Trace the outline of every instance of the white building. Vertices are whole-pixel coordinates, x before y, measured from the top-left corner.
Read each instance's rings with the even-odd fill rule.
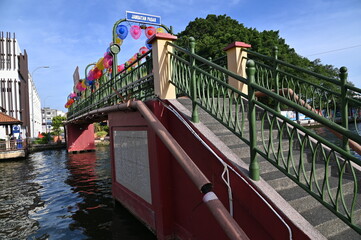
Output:
[[[19,125],[7,126],[0,126],[0,138],[6,138],[6,136],[13,133],[16,138],[19,134],[18,131],[12,131],[15,129],[19,129],[22,134],[22,137],[37,137],[37,132],[41,127],[41,112],[40,99],[28,70],[28,57],[25,49],[22,54],[17,39],[9,33],[0,32],[0,110],[5,114],[23,122]]]
[[[59,110],[48,108],[50,107],[44,107],[42,110],[42,122],[43,120],[42,132],[43,132],[47,133],[52,131],[52,121],[53,117],[60,116],[64,116],[67,114],[64,112]]]
[[[29,73],[29,92],[30,102],[31,104],[29,106],[30,110],[30,114],[31,128],[30,126],[31,131],[30,135],[31,137],[35,137],[39,136],[37,135],[42,132],[42,116],[41,105],[41,101],[34,82],[32,77]]]

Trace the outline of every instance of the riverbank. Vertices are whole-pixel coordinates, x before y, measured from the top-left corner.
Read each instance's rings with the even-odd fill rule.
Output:
[[[60,143],[39,144],[31,144],[29,147],[29,153],[37,152],[47,150],[66,149],[66,142],[62,142]],[[108,140],[95,140],[95,145],[98,146],[108,146],[110,143],[110,141]]]
[[[27,157],[28,154],[47,150],[51,150],[66,149],[67,145],[65,141],[60,143],[39,144],[30,144],[26,150],[24,149],[20,150],[8,151],[0,152],[0,159],[6,159],[23,158]],[[103,140],[95,140],[95,145],[98,146],[108,146],[111,142],[107,139]]]
[[[62,143],[58,143],[40,144],[30,144],[28,149],[29,153],[32,153],[47,150],[65,149],[66,147],[66,142],[60,142]]]
[[[106,139],[101,140],[97,140],[96,138],[95,143],[95,145],[98,146],[108,146],[110,143],[110,141]]]

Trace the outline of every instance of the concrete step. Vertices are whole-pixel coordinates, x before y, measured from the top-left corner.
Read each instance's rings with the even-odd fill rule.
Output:
[[[361,236],[356,231],[352,229],[346,224],[341,220],[338,218],[332,218],[332,219],[322,223],[317,226],[316,227],[317,230],[323,233],[323,234],[327,239],[334,240],[352,240],[361,239]],[[355,215],[361,216],[361,210],[359,209],[355,211]],[[357,219],[356,222],[357,224],[361,225],[361,223],[360,219]],[[327,212],[329,210],[325,209],[322,209],[322,213],[323,211]],[[314,209],[317,210],[321,210],[319,209]]]
[[[295,188],[290,191],[282,191],[284,192],[279,191],[280,195],[284,197],[298,212],[304,212],[312,209],[318,206],[319,202],[305,191],[298,191],[297,192]],[[330,188],[331,195],[333,198],[336,196],[338,189],[338,181],[334,178],[330,178],[330,186],[332,186],[331,190]],[[343,193],[346,195],[352,194],[354,189],[354,184],[350,181],[344,184],[343,185]],[[325,191],[325,199],[330,202],[328,194]],[[320,188],[322,188],[322,183],[320,180],[319,183]],[[313,188],[315,193],[317,190],[315,186]],[[293,193],[289,195],[286,195],[290,193]],[[294,196],[296,195],[297,197]]]
[[[265,180],[277,191],[294,188],[294,187],[298,186],[297,184],[288,177],[281,172],[280,171],[276,171],[274,172],[266,173],[261,175],[264,180]],[[316,169],[315,174],[312,179],[311,181],[310,178],[311,173],[310,169],[311,167],[309,164],[309,166],[305,168],[310,168],[305,173],[301,173],[300,182],[307,185],[307,183],[317,181],[323,179],[325,170],[324,168],[320,166]]]
[[[258,139],[257,144],[257,148],[262,151],[266,150],[269,151],[271,159],[275,159],[281,153],[281,159],[283,155],[284,162],[285,160],[286,162],[289,154],[290,146],[289,141],[283,141],[280,143],[274,139],[273,145],[269,145],[269,141],[267,140],[263,141]],[[249,158],[250,154],[250,147],[235,135],[231,136],[232,135],[216,135],[221,140],[236,154],[242,159]],[[299,161],[301,151],[299,145],[293,144],[292,149],[292,156],[295,161]],[[304,161],[310,161],[309,157],[312,156],[310,152],[307,149],[303,151]],[[280,153],[279,152],[280,149]]]
[[[261,177],[266,181],[307,220],[326,237],[330,239],[361,239],[361,236],[345,224],[324,206],[276,168],[273,164],[259,156],[258,157],[260,168]],[[225,127],[203,110],[199,110],[200,118],[203,123],[240,158],[248,165],[250,161],[250,147],[239,138],[232,133]],[[283,140],[279,141],[278,129],[274,128],[269,132],[266,127],[264,134],[265,141],[260,133],[261,122],[257,120],[257,146],[261,149],[268,148],[270,135],[272,132],[273,150],[270,149],[272,155],[277,155],[279,149],[282,149],[283,159],[287,163],[288,152],[290,145],[290,140],[286,139],[292,129],[284,129],[282,136]],[[303,138],[299,141],[295,135],[292,141],[293,167],[290,168],[293,175],[297,172],[301,156],[303,157],[306,179],[308,180],[311,173],[312,165],[312,155],[309,150],[301,153],[300,148],[300,142]],[[328,165],[329,175],[329,186],[332,196],[336,195],[338,187],[338,169],[335,163]],[[317,160],[315,167],[315,175],[312,180],[312,185],[315,192],[316,190],[316,181],[322,189],[325,167],[324,161]],[[343,184],[343,191],[346,201],[350,201],[349,199],[352,195],[354,186],[352,181],[344,177]],[[248,139],[249,135],[248,123],[245,123],[242,136]],[[191,101],[187,98],[185,105],[191,111]],[[302,176],[300,181],[305,182],[304,176]],[[360,216],[359,209],[356,214]],[[326,193],[326,200],[329,201]],[[344,234],[345,238],[340,237]]]
[[[202,123],[206,124],[209,120],[213,120],[215,119],[211,116],[205,111],[200,107],[198,107],[198,112],[199,116],[202,121]],[[247,119],[248,111],[248,105],[247,100],[244,100],[245,107],[243,108],[239,105],[238,112],[238,118],[242,120],[242,113],[246,114],[245,115],[244,118]],[[192,112],[192,101],[188,98],[180,98],[182,99],[177,99],[181,104],[191,112]],[[221,102],[218,109],[220,110],[218,117],[219,116],[220,117],[223,110],[224,110],[226,114],[225,114],[228,118],[229,112],[228,106],[229,106],[227,100],[225,104],[224,103],[225,108],[223,108],[223,103]],[[263,113],[263,110],[259,108],[256,108],[256,118],[260,120]],[[232,116],[234,120],[236,117],[234,112],[235,110],[235,106],[233,103],[233,110],[231,116]],[[213,107],[214,113],[217,107]],[[247,124],[248,124],[246,120],[245,122]]]
[[[361,239],[360,235],[341,220],[337,217],[325,207],[320,205],[311,209],[301,213],[308,221],[328,239]],[[361,209],[359,208],[354,212],[355,216],[361,216]],[[358,224],[361,224],[360,218],[357,218],[354,222]],[[345,198],[349,198],[352,196],[347,194]]]
[[[221,136],[234,135],[230,130],[222,125],[220,128],[220,124],[217,120],[217,122],[207,123],[201,122],[204,124],[214,133],[218,136]],[[277,139],[278,137],[279,132],[276,128],[271,131],[266,128],[262,136],[261,130],[257,132],[257,141],[261,141],[264,137],[264,139],[268,139],[271,137],[271,139]],[[239,126],[238,130],[241,134],[242,132],[242,137],[248,140],[249,140],[249,130],[248,126]],[[261,129],[261,124],[258,120],[256,123],[256,127],[257,129]],[[269,135],[272,131],[272,136]]]

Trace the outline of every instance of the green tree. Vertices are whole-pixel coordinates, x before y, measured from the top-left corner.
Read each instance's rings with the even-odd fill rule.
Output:
[[[59,135],[63,132],[62,127],[64,126],[64,122],[66,119],[66,117],[62,116],[55,116],[54,118],[53,116],[52,123],[53,134],[56,136],[61,136]]]
[[[94,123],[95,129],[95,133],[97,137],[102,138],[109,134],[109,127],[104,123],[106,122],[103,122],[99,123]]]
[[[226,55],[225,51],[223,50],[226,46],[235,41],[242,41],[252,45],[251,50],[267,56],[272,56],[274,46],[278,46],[278,59],[282,60],[286,62],[332,78],[338,78],[338,69],[330,65],[322,65],[319,59],[312,61],[297,54],[295,50],[288,45],[285,40],[279,36],[279,30],[265,30],[261,32],[254,28],[247,28],[242,24],[226,15],[214,15],[210,14],[205,19],[201,18],[197,18],[189,23],[187,27],[177,35],[178,37],[177,44],[187,49],[189,45],[189,37],[194,37],[196,41],[196,48],[195,50],[197,54],[207,59],[209,58],[216,59]]]
[[[333,79],[339,79],[339,69],[327,64],[321,64],[321,60],[317,59],[313,61],[296,53],[296,51],[287,44],[285,39],[281,38],[278,30],[265,30],[261,32],[254,28],[247,28],[242,24],[226,15],[209,15],[205,18],[197,18],[189,23],[184,30],[177,34],[178,38],[176,44],[184,48],[189,48],[189,38],[194,37],[196,41],[196,53],[206,59],[211,58],[214,60],[226,55],[226,53],[223,49],[231,43],[235,41],[241,41],[252,45],[251,50],[258,53],[268,56],[273,56],[273,50],[276,45],[278,48],[278,59],[288,63]],[[291,75],[329,90],[336,92],[340,92],[339,87],[324,80],[285,66],[280,66],[280,70],[288,73],[288,75],[279,76],[289,79]],[[306,92],[303,90],[301,91],[299,85],[289,86],[297,92]],[[275,104],[266,99],[267,104],[271,105]],[[273,62],[264,62],[272,67]],[[339,99],[335,98],[336,103],[340,102]]]

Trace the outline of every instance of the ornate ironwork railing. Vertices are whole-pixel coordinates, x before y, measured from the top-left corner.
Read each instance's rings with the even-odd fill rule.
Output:
[[[307,108],[332,121],[340,123],[342,115],[341,111],[345,111],[345,116],[349,117],[349,122],[356,123],[361,120],[361,90],[347,83],[347,69],[344,67],[341,68],[339,78],[330,78],[316,73],[290,64],[283,61],[278,60],[277,53],[277,47],[275,49],[273,58],[248,50],[248,59],[254,60],[256,69],[256,75],[255,79],[257,84],[275,92],[296,103]],[[279,108],[279,103],[276,103],[278,110]]]
[[[98,86],[94,91],[87,94],[87,97],[76,101],[69,109],[68,114],[68,120],[71,120],[93,110],[129,100],[133,100],[135,99],[143,101],[154,97],[154,90],[152,68],[151,50],[146,53],[145,55],[138,55],[137,60],[130,64],[125,66],[124,70],[120,72],[113,78],[109,78],[105,77],[101,79]]]
[[[169,52],[171,65],[171,83],[176,86],[178,93],[188,96],[192,101],[192,121],[198,122],[198,107],[202,108],[231,131],[250,147],[250,177],[255,180],[260,179],[258,157],[266,159],[355,230],[361,234],[361,215],[357,209],[360,204],[359,189],[360,159],[350,153],[349,144],[359,147],[361,143],[361,136],[355,131],[348,129],[349,120],[357,122],[360,116],[355,114],[361,106],[361,90],[347,84],[346,69],[342,68],[340,74],[340,80],[325,77],[283,62],[274,57],[268,57],[249,51],[250,57],[247,64],[247,79],[240,76],[213,62],[194,54],[194,41],[191,39],[191,49],[187,50],[172,43],[167,43],[174,48]],[[146,100],[154,97],[154,91],[151,58],[143,59],[152,53],[148,53],[138,57],[137,61],[111,79],[105,82],[88,97],[77,102],[69,110],[68,119],[73,119],[92,110],[130,99]],[[319,134],[282,115],[280,111],[282,107],[300,113],[342,137],[341,143],[333,143],[325,136]],[[229,76],[248,86],[248,94],[243,93],[228,84]],[[274,106],[265,103],[261,97],[266,97],[275,103]],[[339,120],[336,114],[339,110],[341,115]],[[314,84],[316,80],[321,82],[323,84]]]
[[[191,40],[191,46],[190,50],[168,43],[174,48],[174,52],[169,52],[172,66],[171,83],[192,100],[192,120],[197,123],[198,119],[197,107],[200,107],[211,115],[247,144],[249,145],[251,161],[249,166],[251,179],[259,180],[259,167],[258,158],[262,157],[271,163],[355,230],[360,233],[361,214],[355,209],[360,203],[359,188],[360,160],[348,150],[348,142],[352,141],[358,147],[361,143],[361,136],[347,127],[349,118],[347,111],[342,111],[341,126],[334,122],[336,118],[330,116],[333,110],[343,110],[352,104],[360,108],[360,101],[351,96],[355,93],[361,93],[359,89],[346,84],[345,69],[341,69],[340,81],[333,79],[326,79],[330,84],[334,84],[343,89],[338,92],[331,90],[327,87],[310,83],[302,76],[307,73],[314,78],[320,76],[287,64],[283,64],[293,71],[289,71],[276,65],[270,66],[271,62],[282,63],[276,59],[270,58],[265,62],[249,60],[247,64],[247,79],[241,77],[199,56],[194,53],[194,44]],[[343,144],[335,144],[319,134],[282,115],[279,110],[281,105],[300,113],[338,134],[343,135]],[[248,85],[248,95],[241,92],[226,83],[229,76]],[[272,107],[256,96],[266,96],[278,104]],[[296,77],[295,71],[300,71],[302,77]],[[328,114],[321,113],[322,109]],[[353,120],[357,120],[356,115]]]

